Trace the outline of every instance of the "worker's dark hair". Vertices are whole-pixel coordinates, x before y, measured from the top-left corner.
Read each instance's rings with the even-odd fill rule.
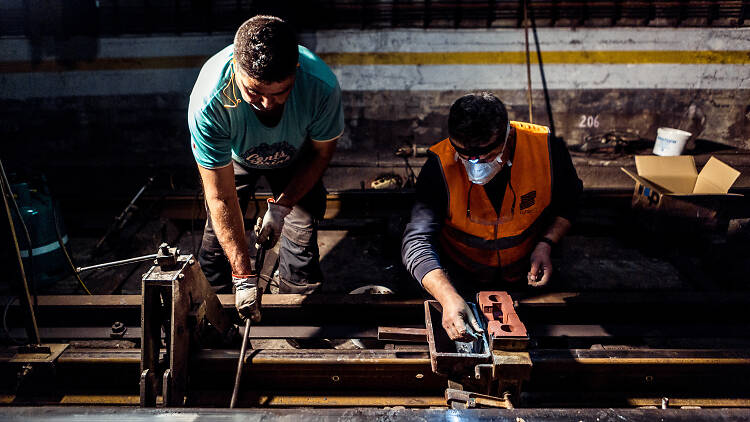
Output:
[[[482,92],[465,95],[457,99],[450,108],[448,120],[448,131],[452,142],[458,143],[462,150],[483,149],[490,144],[490,138],[497,133],[499,138],[495,142],[503,142],[508,122],[508,116],[506,108],[500,99],[488,92]]]
[[[234,39],[234,58],[242,73],[256,80],[267,83],[282,81],[295,73],[298,60],[298,51],[297,38],[294,30],[290,24],[275,16],[259,15],[251,18],[243,23],[239,28]]]

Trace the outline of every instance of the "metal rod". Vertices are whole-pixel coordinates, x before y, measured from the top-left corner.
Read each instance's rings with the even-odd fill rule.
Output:
[[[18,297],[27,315],[26,326],[27,336],[30,344],[41,344],[39,331],[33,307],[27,279],[24,269],[23,261],[20,252],[17,237],[9,203],[9,198],[13,199],[9,182],[6,176],[2,161],[0,161],[0,190],[2,194],[4,206],[7,215],[11,237],[13,239],[15,255],[19,266],[20,278]],[[22,219],[22,215],[18,215],[19,220]]]
[[[243,339],[239,356],[233,391],[230,404],[230,408],[235,408],[237,402],[242,373],[244,365],[245,354],[249,340],[252,316],[247,314],[245,324],[245,330],[243,334]],[[263,268],[265,256],[265,247],[259,245],[256,253],[255,270],[257,295],[256,296],[256,301],[260,301],[261,297],[261,294],[265,286],[261,287],[259,284],[261,280],[261,272]],[[255,226],[255,232],[258,233],[259,227]],[[260,302],[256,304],[258,309],[260,309]]]
[[[241,377],[244,364],[244,359],[246,351],[250,329],[251,320],[248,316],[245,323],[245,335],[244,333],[242,344],[238,361],[237,370],[235,378],[235,382],[230,404],[230,408],[235,408],[238,397],[240,383],[241,381]]]
[[[109,262],[86,267],[77,267],[75,272],[80,273],[92,270],[109,268],[134,263],[153,260],[157,258],[157,254],[152,254],[148,255],[117,261]]]

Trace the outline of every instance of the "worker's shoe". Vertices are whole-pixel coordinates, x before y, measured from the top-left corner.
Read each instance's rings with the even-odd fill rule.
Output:
[[[278,280],[278,286],[279,293],[284,294],[309,294],[313,293],[321,286],[321,282],[315,283],[294,283],[283,279],[279,277]]]
[[[235,304],[239,314],[243,319],[250,318],[253,322],[257,322],[261,320],[260,306],[262,293],[256,283],[257,277],[239,277],[232,274],[232,281],[234,285],[235,295]]]

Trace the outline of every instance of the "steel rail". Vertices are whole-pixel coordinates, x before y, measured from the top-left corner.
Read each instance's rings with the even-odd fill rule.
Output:
[[[656,405],[661,396],[653,387],[662,387],[674,393],[670,403],[674,406],[747,407],[750,394],[750,350],[736,349],[725,350],[649,349],[614,350],[559,349],[555,350],[531,350],[530,355],[533,365],[528,403],[560,403],[579,386],[585,392],[574,396],[568,405],[586,401],[591,393],[591,402],[581,404],[588,407],[593,403],[605,405],[646,406]],[[420,351],[378,350],[303,350],[255,349],[246,360],[246,371],[262,391],[243,389],[240,404],[257,406],[408,406],[439,405],[446,379],[431,373],[429,353]],[[59,396],[19,397],[0,395],[0,404],[134,405],[138,402],[136,394],[140,353],[139,349],[70,349],[63,353],[56,365]],[[231,374],[237,362],[239,350],[201,350],[193,356],[196,370],[192,373],[189,401],[192,405],[216,405],[227,400],[229,393],[224,374]],[[597,390],[595,384],[605,382],[622,387],[623,391],[610,392]],[[641,381],[651,373],[656,379],[651,387]],[[701,391],[684,391],[688,383]],[[717,382],[724,384],[721,390],[710,386]]]
[[[302,407],[306,406],[319,407],[390,407],[395,406],[433,408],[445,407],[445,398],[440,395],[427,396],[359,395],[338,395],[334,394],[318,395],[311,395],[304,393],[276,393],[272,395],[247,393],[243,394],[243,404],[250,404],[265,407]],[[539,406],[569,407],[573,405],[583,405],[600,404],[605,407],[612,402],[618,402],[628,406],[639,407],[661,407],[663,397],[635,397],[588,395],[584,401],[579,397],[563,397],[553,394],[531,394],[523,393],[522,398],[528,405]],[[24,404],[45,405],[59,405],[70,406],[74,405],[97,406],[139,406],[139,396],[133,394],[111,395],[77,394],[65,394],[55,399],[40,399],[27,400],[15,395],[0,395],[0,405]],[[750,408],[750,398],[733,398],[721,399],[706,397],[687,397],[685,398],[669,398],[669,408],[695,407],[706,408]],[[218,403],[226,399],[226,393],[203,393],[205,401]],[[159,395],[157,405],[163,405]]]
[[[665,364],[750,365],[750,349],[655,349],[641,348],[626,350],[556,349],[530,350],[530,356],[535,366],[543,365],[552,367],[568,363],[608,366],[622,363],[644,365]],[[309,363],[322,365],[356,363],[415,365],[430,364],[429,353],[425,351],[297,349],[257,349],[245,360],[255,366],[296,363]],[[140,349],[81,349],[69,348],[60,355],[58,364],[81,363],[94,363],[98,364],[117,363],[140,364]],[[207,363],[214,361],[236,361],[239,351],[232,349],[201,350],[194,356],[198,361]]]
[[[725,324],[718,326],[711,324],[685,324],[653,323],[649,325],[629,324],[535,324],[527,326],[527,331],[532,338],[540,341],[547,338],[584,339],[591,341],[598,339],[632,338],[687,339],[702,339],[745,340],[750,345],[747,335],[750,331],[750,324]],[[378,339],[378,326],[362,326],[348,325],[264,325],[251,327],[249,338],[254,339],[311,339],[315,338],[336,339]],[[125,333],[118,335],[113,334],[111,327],[38,327],[42,337],[48,340],[83,340],[120,339],[140,342],[141,326],[130,326]],[[10,335],[16,338],[24,338],[24,330],[20,328],[10,329]],[[240,335],[244,335],[244,328],[239,328]]]
[[[750,350],[746,349],[643,349],[615,350],[567,349],[545,349],[528,351],[535,366],[556,367],[567,364],[611,366],[626,365],[750,365]]]
[[[275,392],[271,395],[250,390],[243,390],[240,395],[245,406],[250,405],[266,407],[301,407],[305,406],[324,407],[387,407],[398,406],[423,408],[446,407],[445,398],[440,394],[411,396],[407,395],[381,394],[353,395],[337,394],[309,394],[305,392]],[[0,395],[0,405],[23,404],[45,405],[126,406],[139,406],[140,396],[132,394],[113,395],[109,394],[65,394],[54,399],[37,398],[30,400],[14,395]],[[201,403],[220,403],[226,400],[227,396],[226,392],[201,392],[201,401],[193,404],[197,405]],[[157,399],[157,405],[162,405],[161,395]]]
[[[114,410],[110,407],[92,407],[62,406],[58,407],[11,407],[4,409],[4,417],[11,420],[34,420],[40,422],[53,422],[72,420],[80,422],[119,422],[126,420],[133,422],[148,422],[170,420],[204,421],[209,420],[240,420],[250,422],[274,420],[292,420],[300,422],[335,421],[345,420],[354,422],[380,420],[396,422],[420,420],[425,422],[472,421],[514,422],[521,420],[537,420],[592,421],[598,419],[602,421],[649,421],[656,420],[664,422],[705,421],[747,421],[747,409],[652,409],[602,408],[510,409],[471,409],[465,410],[423,409],[363,408],[359,409],[339,408],[301,409],[297,408],[267,409],[215,409],[197,408],[143,409],[135,408]]]
[[[532,405],[536,407],[566,407],[584,404],[588,406],[595,404],[605,404],[617,401],[634,407],[653,406],[661,407],[664,402],[665,397],[660,395],[636,394],[626,396],[609,393],[587,393],[584,398],[580,394],[539,392],[521,394],[521,400],[527,405]],[[708,396],[667,396],[666,407],[679,408],[686,406],[693,406],[714,408],[733,407],[750,407],[750,398],[746,397],[730,398],[719,398]]]
[[[271,395],[252,391],[243,392],[243,404],[250,404],[265,407],[302,407],[306,406],[319,407],[390,407],[395,406],[432,408],[445,406],[445,398],[441,395],[402,396],[381,394],[355,395],[331,394],[319,395],[302,392],[275,392]],[[600,404],[605,407],[614,402],[633,407],[660,407],[663,402],[663,397],[625,396],[620,395],[586,394],[586,398],[549,393],[522,393],[522,399],[527,405],[540,406],[571,407],[571,405],[585,405]],[[139,396],[134,394],[64,394],[53,399],[37,398],[29,399],[10,394],[0,394],[0,405],[27,404],[41,405],[88,406],[139,406]],[[703,408],[750,408],[750,399],[746,398],[678,397],[668,397],[668,408],[698,407]],[[226,392],[201,392],[203,402],[218,403],[226,399]],[[157,399],[157,405],[162,405],[160,395]],[[3,412],[13,408],[6,407]]]
[[[631,292],[558,292],[538,294],[522,293],[512,294],[519,306],[540,307],[554,307],[565,306],[649,304],[660,305],[678,304],[676,305],[709,304],[715,307],[721,305],[750,305],[750,292],[733,292],[729,295],[725,292],[657,292],[651,291]],[[294,294],[270,294],[263,297],[263,308],[296,308],[317,305],[337,306],[342,305],[373,305],[389,307],[422,307],[424,300],[419,298],[403,298],[384,295],[358,295],[336,294],[306,295]],[[38,295],[38,304],[40,308],[70,307],[83,308],[139,308],[141,304],[141,295]],[[228,294],[217,295],[223,305],[228,308],[234,306],[234,295]],[[0,301],[10,299],[4,295]]]

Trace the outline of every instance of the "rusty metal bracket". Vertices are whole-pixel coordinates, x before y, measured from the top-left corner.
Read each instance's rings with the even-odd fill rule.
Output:
[[[523,383],[529,379],[532,365],[529,353],[525,351],[529,340],[525,327],[515,312],[512,299],[507,293],[490,291],[477,293],[478,310],[485,318],[476,318],[482,322],[486,322],[486,332],[490,339],[489,345],[487,338],[482,335],[482,340],[487,348],[487,353],[459,353],[439,324],[441,311],[439,303],[432,301],[425,302],[425,319],[433,371],[440,374],[448,375],[449,379],[446,397],[449,406],[455,408],[496,407],[513,408],[509,397],[519,397]]]
[[[178,265],[179,249],[175,247],[174,248],[170,247],[167,243],[162,243],[159,247],[156,255],[155,264],[159,266],[163,270],[171,270],[177,268]]]
[[[522,390],[523,383],[530,379],[532,366],[532,361],[528,352],[522,351],[504,351],[494,350],[493,353],[492,371],[493,387],[490,391],[498,393],[503,392],[508,392],[514,397],[519,397]]]
[[[183,406],[187,395],[189,358],[191,349],[197,348],[207,327],[212,327],[218,331],[221,336],[226,337],[234,330],[231,318],[225,312],[197,262],[192,255],[177,255],[177,249],[161,244],[155,265],[145,274],[142,281],[141,330],[141,407],[151,407],[156,405],[156,393],[161,390],[165,406]],[[161,347],[161,331],[163,326],[164,330],[166,353],[163,366],[159,360],[159,351]]]
[[[473,372],[474,367],[478,364],[491,362],[491,354],[486,337],[482,334],[470,344],[452,341],[441,325],[442,307],[437,300],[429,300],[424,302],[425,310],[425,323],[432,370],[436,373],[456,377],[462,377]],[[469,303],[478,321],[482,320],[476,311],[476,305]],[[463,345],[471,348],[464,350]]]

